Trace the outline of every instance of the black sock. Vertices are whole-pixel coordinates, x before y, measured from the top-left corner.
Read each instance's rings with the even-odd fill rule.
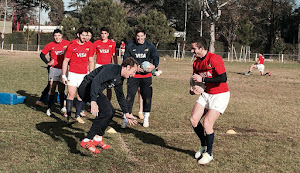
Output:
[[[193,128],[195,132],[199,138],[201,143],[201,146],[207,146],[206,141],[206,135],[204,133],[204,129],[200,121],[199,122],[197,126],[198,127],[193,127]]]
[[[210,134],[208,134],[206,135],[207,141],[207,153],[211,155],[212,155],[212,150],[214,138],[214,133]]]
[[[71,117],[71,113],[73,105],[73,100],[71,100],[67,99],[66,101],[66,105],[67,113],[68,117]]]
[[[250,71],[249,70],[247,74],[250,74],[252,72]]]
[[[81,112],[82,111],[86,110],[85,109],[85,105],[86,105],[84,101],[83,103]]]
[[[63,108],[64,107],[64,103],[65,97],[64,92],[63,94],[59,94],[60,103],[60,107]]]
[[[84,104],[84,102],[82,101],[77,100],[76,107],[76,111],[75,118],[77,118],[79,116]]]
[[[55,95],[49,95],[48,102],[48,109],[51,109],[51,107],[53,104]]]

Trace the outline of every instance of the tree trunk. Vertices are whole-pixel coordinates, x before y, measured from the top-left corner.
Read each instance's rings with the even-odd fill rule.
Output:
[[[215,24],[216,23],[212,22],[210,24],[210,40],[211,38],[210,42],[209,51],[212,53],[216,52],[215,51],[215,46],[214,48],[215,40]]]

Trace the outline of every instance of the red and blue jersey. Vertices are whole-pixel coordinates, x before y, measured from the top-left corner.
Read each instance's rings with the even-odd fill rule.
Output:
[[[193,64],[193,72],[194,74],[198,74],[203,77],[208,78],[213,78],[220,75],[224,73],[226,73],[226,71],[223,60],[222,59],[219,55],[208,52],[207,53],[207,54],[203,60],[202,60],[199,58],[196,59]],[[206,90],[204,91],[210,94],[214,94],[223,93],[229,91],[229,88],[226,82],[216,83],[207,83],[206,81],[205,86],[206,84]]]

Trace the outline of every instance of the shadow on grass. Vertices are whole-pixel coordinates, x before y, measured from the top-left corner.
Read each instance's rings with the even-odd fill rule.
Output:
[[[167,144],[164,140],[164,139],[158,136],[151,133],[146,132],[137,130],[132,128],[127,127],[126,129],[122,129],[120,125],[117,122],[113,121],[109,125],[117,131],[121,133],[127,134],[131,133],[135,135],[135,137],[139,139],[144,143],[155,145],[169,149],[179,152],[181,152],[190,156],[194,157],[195,152],[191,150],[187,150],[179,148],[174,147]],[[118,109],[117,108],[115,117],[122,118],[123,118],[123,114],[121,110]],[[141,123],[140,125],[142,125]]]
[[[233,72],[233,73],[246,76],[245,73],[237,72]]]
[[[52,117],[58,121],[54,122],[43,122],[36,124],[36,129],[50,136],[53,140],[58,141],[64,140],[67,144],[71,153],[78,154],[79,154],[82,156],[88,156],[81,152],[76,148],[77,144],[76,138],[77,139],[83,139],[84,137],[84,130],[77,128],[72,127],[72,124],[68,124],[64,121],[59,118],[55,117]]]
[[[26,96],[26,99],[24,103],[25,105],[34,110],[43,112],[45,113],[47,108],[42,107],[35,104],[36,101],[39,100],[39,96],[35,94],[30,94],[23,90],[18,90],[17,93],[18,94],[22,96]]]

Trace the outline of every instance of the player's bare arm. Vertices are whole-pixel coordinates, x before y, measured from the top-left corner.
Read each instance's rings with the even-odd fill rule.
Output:
[[[93,71],[95,66],[94,61],[94,56],[90,57],[89,58],[89,70],[90,72]]]
[[[65,85],[67,84],[67,79],[66,75],[68,64],[70,60],[69,58],[64,58],[64,59],[62,67],[62,80]]]

